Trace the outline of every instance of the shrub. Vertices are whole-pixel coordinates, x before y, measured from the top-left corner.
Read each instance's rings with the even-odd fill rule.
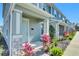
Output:
[[[58,45],[58,40],[55,36],[52,40],[51,45],[50,43],[49,49],[50,49]]]
[[[75,32],[71,32],[69,36],[67,38],[68,40],[72,40],[75,34]]]
[[[49,50],[54,47],[55,47],[54,43],[51,43],[49,47]]]
[[[62,49],[57,47],[54,47],[49,50],[49,51],[51,55],[56,56],[61,56],[63,53]]]
[[[70,32],[68,36],[64,36],[64,38],[68,40],[72,40],[75,34],[75,32]]]
[[[55,36],[52,40],[53,45],[56,46],[57,46],[58,42],[58,40]]]
[[[54,42],[54,43],[56,47],[58,43],[58,39],[56,38],[55,37]]]
[[[69,35],[68,40],[72,40],[73,38],[73,36],[71,35]]]

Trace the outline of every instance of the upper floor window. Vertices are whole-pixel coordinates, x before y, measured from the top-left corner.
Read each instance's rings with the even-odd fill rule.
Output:
[[[63,19],[63,16],[61,14],[61,19]]]
[[[41,8],[42,10],[43,6],[42,5],[44,4],[40,3],[39,4],[39,8]]]
[[[48,10],[48,11],[51,15],[51,7],[49,5]]]
[[[58,20],[59,18],[59,12],[56,12],[56,16]]]
[[[52,15],[54,15],[54,8],[52,6]]]
[[[59,19],[61,19],[61,14],[59,14]]]
[[[56,9],[54,12],[54,16],[56,17]]]
[[[63,19],[64,20],[65,20],[64,16]]]
[[[46,11],[47,11],[48,8],[46,7],[48,7],[46,3],[44,3],[43,6],[43,10]]]

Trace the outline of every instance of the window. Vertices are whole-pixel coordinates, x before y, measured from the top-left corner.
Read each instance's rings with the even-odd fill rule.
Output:
[[[48,7],[48,11],[51,15],[51,7]]]
[[[56,16],[58,20],[59,18],[59,12],[56,12]]]
[[[61,14],[61,19],[63,19],[63,16]]]
[[[45,7],[47,7],[45,3],[43,5],[43,9],[45,12],[47,8]]]
[[[39,3],[39,8],[43,9],[42,8],[42,3]]]
[[[65,18],[62,19],[65,20]]]
[[[44,24],[42,22],[41,27],[41,34],[45,33],[44,32]]]
[[[54,12],[54,16],[56,17],[56,9]]]
[[[48,6],[45,2],[44,7],[45,11],[49,12],[48,11]]]
[[[59,19],[61,19],[61,14],[59,14]]]
[[[54,8],[52,6],[52,15],[54,15]]]

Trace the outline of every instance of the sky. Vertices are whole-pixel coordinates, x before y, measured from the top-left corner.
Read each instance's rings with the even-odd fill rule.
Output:
[[[0,25],[3,25],[3,21],[2,14],[2,3],[0,3]]]
[[[79,3],[59,3],[55,4],[62,13],[66,16],[69,21],[73,23],[74,22],[75,23],[79,23]]]
[[[79,23],[79,3],[55,3],[55,4],[60,11],[66,16],[69,21],[73,23],[74,22],[75,23]],[[0,2],[0,25],[4,25],[3,24],[2,11],[2,4]]]

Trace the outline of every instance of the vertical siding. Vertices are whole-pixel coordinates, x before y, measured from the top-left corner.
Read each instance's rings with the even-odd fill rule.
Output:
[[[4,31],[5,35],[5,39],[8,46],[9,47],[10,42],[9,44],[10,40],[10,14],[9,14],[5,22]]]
[[[10,3],[6,3],[4,4],[3,5],[3,13],[4,25],[3,30],[3,34],[5,38],[5,40],[9,48],[10,36],[10,12],[9,14]]]
[[[4,19],[7,15],[10,7],[10,3],[6,3],[8,4],[4,4],[3,7],[3,13]]]
[[[21,33],[23,36],[20,43],[27,42],[28,42],[28,22],[27,18],[22,17],[21,24]]]

